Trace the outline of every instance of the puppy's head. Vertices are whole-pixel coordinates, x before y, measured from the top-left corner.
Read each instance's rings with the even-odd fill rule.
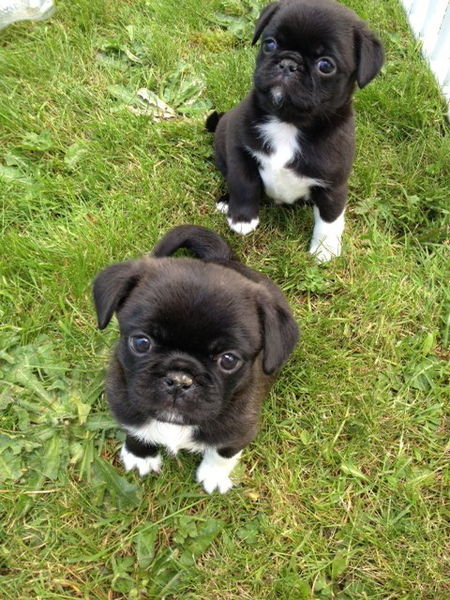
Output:
[[[132,425],[145,422],[149,418],[181,424],[199,425],[220,415],[237,392],[258,384],[258,379],[276,371],[289,355],[297,340],[297,327],[282,296],[234,271],[223,266],[187,258],[144,259],[109,266],[96,277],[94,284],[94,297],[100,329],[106,327],[113,314],[117,313],[120,329],[120,339],[116,354],[123,376],[123,384],[126,388],[126,403],[119,406],[114,398],[109,398],[114,413],[121,423]]]
[[[269,112],[288,119],[294,119],[303,115],[326,117],[349,103],[356,81],[361,88],[368,84],[380,70],[383,63],[383,48],[378,39],[355,13],[331,0],[281,0],[267,6],[262,12],[256,25],[253,44],[261,37],[262,42],[258,56],[254,77],[255,87],[262,103]]]

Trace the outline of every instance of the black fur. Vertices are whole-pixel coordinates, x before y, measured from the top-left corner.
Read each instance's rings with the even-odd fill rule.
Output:
[[[270,154],[272,150],[262,138],[258,127],[274,117],[298,128],[297,138],[301,150],[287,166],[298,175],[320,180],[326,184],[310,189],[310,200],[318,206],[322,220],[333,222],[344,210],[347,198],[347,182],[352,166],[354,151],[354,121],[351,99],[356,83],[361,87],[367,85],[380,70],[383,62],[383,49],[378,39],[352,11],[331,0],[282,0],[271,4],[263,10],[256,25],[253,41],[275,39],[278,47],[272,52],[264,52],[262,46],[256,60],[253,89],[242,102],[223,116],[217,124],[215,136],[215,151],[216,163],[226,180],[229,194],[228,217],[231,222],[248,223],[258,217],[260,199],[265,188],[259,172],[260,166],[253,153]],[[325,76],[318,71],[317,60],[323,56],[332,58],[338,67],[335,74]],[[277,87],[283,91],[276,100],[272,91]],[[293,65],[283,71],[281,63]]]
[[[269,389],[277,372],[294,348],[298,337],[298,329],[282,293],[270,280],[238,262],[224,240],[211,231],[195,226],[180,226],[169,232],[156,246],[152,256],[109,266],[96,277],[93,286],[94,299],[100,328],[105,327],[115,311],[119,322],[120,339],[112,360],[107,380],[107,395],[111,410],[120,424],[125,427],[137,427],[155,420],[196,426],[195,440],[212,446],[225,456],[232,456],[250,442],[257,433],[261,402]],[[135,446],[138,456],[154,456],[154,446],[150,442],[127,437],[126,447],[132,453]],[[226,372],[221,368],[219,358],[230,351],[240,359],[237,370]],[[134,336],[144,336],[152,343],[149,351],[140,354],[132,347]],[[175,371],[193,382],[186,389],[167,384]],[[166,257],[180,248],[190,249],[199,259]]]
[[[207,131],[212,132],[210,133],[215,132],[215,131],[220,120],[224,113],[219,113],[215,111],[208,116],[205,124]]]
[[[140,441],[133,437],[134,436],[127,435],[125,445],[128,451],[136,456],[143,458],[147,457],[152,456],[152,457],[158,454],[159,450],[158,446],[151,444],[147,444]]]
[[[184,248],[193,253],[195,257],[206,260],[232,260],[235,258],[231,249],[225,241],[215,233],[203,227],[190,225],[180,225],[167,233],[158,243],[151,254],[155,257],[167,257],[172,255],[179,249]]]

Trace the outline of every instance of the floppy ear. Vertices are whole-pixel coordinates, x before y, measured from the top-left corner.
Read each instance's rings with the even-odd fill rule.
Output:
[[[114,264],[109,266],[99,273],[96,277],[93,284],[93,295],[97,316],[99,329],[104,329],[110,321],[114,312],[117,312],[126,300],[133,289],[137,284],[144,271],[144,262],[141,260],[132,260],[126,262]]]
[[[262,32],[276,12],[279,8],[279,2],[274,2],[265,7],[261,13],[256,24],[254,34],[252,41],[252,46],[256,44]]]
[[[277,371],[286,360],[294,348],[298,340],[299,334],[298,327],[287,305],[284,305],[272,297],[260,298],[259,306],[260,316],[262,324],[263,336],[263,369],[265,374],[270,375]]]
[[[382,44],[375,34],[366,27],[365,23],[361,23],[355,30],[355,45],[357,69],[356,74],[357,82],[360,88],[365,87],[380,71],[384,61],[384,52]]]

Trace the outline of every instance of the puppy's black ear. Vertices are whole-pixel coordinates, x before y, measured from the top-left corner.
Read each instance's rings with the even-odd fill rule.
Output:
[[[265,7],[261,13],[256,24],[254,34],[252,41],[252,46],[256,44],[262,32],[276,12],[279,8],[279,2],[274,2]]]
[[[109,266],[99,273],[96,277],[93,284],[93,295],[97,316],[99,329],[104,329],[110,321],[113,315],[123,304],[133,289],[137,284],[144,270],[144,262],[141,260],[133,260],[115,264]]]
[[[356,61],[357,67],[356,76],[357,82],[360,88],[365,87],[380,71],[384,61],[384,52],[382,44],[375,34],[366,27],[365,23],[361,23],[355,30],[355,41]]]
[[[263,333],[263,372],[269,375],[277,371],[287,359],[293,350],[298,340],[299,334],[298,327],[287,305],[276,299],[260,298],[259,307]]]

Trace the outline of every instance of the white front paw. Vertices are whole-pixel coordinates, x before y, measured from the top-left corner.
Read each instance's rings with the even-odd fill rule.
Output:
[[[226,493],[233,485],[229,475],[239,460],[241,451],[229,458],[224,457],[219,454],[215,448],[208,448],[205,452],[202,461],[197,470],[196,478],[198,482],[202,484],[204,489],[207,493],[211,493],[217,489],[221,494]]]
[[[229,477],[222,469],[201,463],[198,469],[196,476],[197,482],[201,483],[205,491],[210,494],[216,490],[223,494],[230,490],[233,484]]]
[[[335,236],[331,236],[318,239],[313,238],[310,247],[309,252],[315,256],[318,261],[323,263],[341,255],[341,239]]]
[[[160,454],[143,458],[139,457],[128,451],[124,445],[121,450],[120,457],[124,465],[126,472],[136,468],[141,476],[144,476],[151,472],[159,473],[162,466],[162,459]]]
[[[229,206],[227,202],[220,201],[216,203],[216,210],[221,213],[223,214],[227,214],[228,212],[228,208]]]
[[[259,218],[255,218],[248,222],[244,222],[234,221],[230,218],[227,218],[227,223],[228,221],[229,226],[233,231],[242,235],[246,235],[251,232],[255,230],[259,223]]]

